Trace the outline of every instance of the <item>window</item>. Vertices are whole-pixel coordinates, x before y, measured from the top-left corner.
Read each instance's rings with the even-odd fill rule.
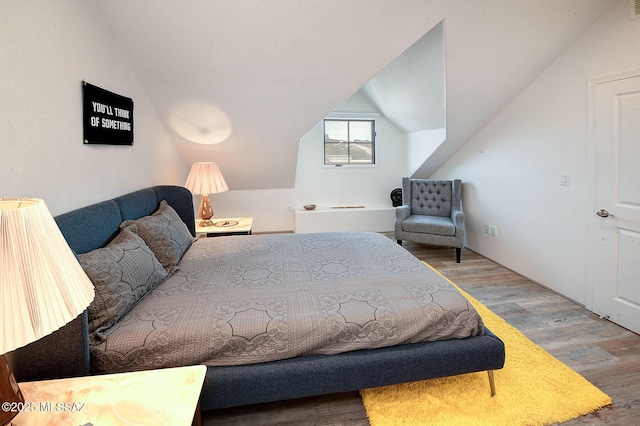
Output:
[[[371,165],[375,164],[375,126],[376,120],[366,119],[337,119],[329,118],[324,120],[324,164],[337,166],[346,165]]]

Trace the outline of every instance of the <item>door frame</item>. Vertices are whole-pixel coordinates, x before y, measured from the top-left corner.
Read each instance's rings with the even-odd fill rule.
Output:
[[[594,240],[599,217],[594,214],[599,209],[595,204],[595,194],[596,190],[595,173],[595,109],[596,111],[595,99],[596,85],[608,83],[629,78],[640,77],[640,68],[628,71],[591,79],[588,80],[588,169],[588,182],[590,190],[588,196],[588,204],[591,208],[588,235],[588,251],[586,294],[585,301],[585,307],[593,312],[594,288],[594,266],[596,261]]]

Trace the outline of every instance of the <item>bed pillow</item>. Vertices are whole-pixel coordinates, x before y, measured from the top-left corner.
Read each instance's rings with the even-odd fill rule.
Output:
[[[193,242],[193,238],[187,227],[173,208],[164,200],[160,204],[158,210],[151,215],[135,220],[128,220],[123,222],[120,226],[121,230],[133,225],[137,225],[137,232],[154,253],[167,272],[171,274],[177,269],[176,266],[186,251]]]
[[[128,229],[124,229],[105,247],[78,256],[80,263],[95,287],[95,298],[88,307],[89,321],[89,331],[93,339],[100,339],[102,332],[110,327],[125,315],[148,292],[165,279],[168,275],[151,250],[140,237]]]

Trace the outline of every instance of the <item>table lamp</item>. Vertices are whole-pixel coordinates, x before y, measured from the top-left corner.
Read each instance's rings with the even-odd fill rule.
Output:
[[[63,236],[43,200],[27,198],[0,198],[0,316],[2,320],[0,327],[0,392],[2,403],[18,405],[25,401],[4,354],[35,341],[53,332],[77,317],[94,299],[94,288]],[[17,410],[1,409],[0,414],[0,425],[5,425],[18,414]]]
[[[201,226],[213,226],[211,219],[214,215],[208,195],[228,191],[228,187],[216,163],[214,162],[195,162],[192,166],[186,182],[185,187],[190,190],[193,194],[202,194],[201,202],[198,212],[198,217],[201,221]]]

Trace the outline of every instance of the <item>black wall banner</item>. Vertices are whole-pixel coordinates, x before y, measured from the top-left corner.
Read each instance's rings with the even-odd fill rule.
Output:
[[[133,145],[133,100],[98,87],[83,81],[82,85],[83,91],[83,114],[84,144],[93,144]]]

